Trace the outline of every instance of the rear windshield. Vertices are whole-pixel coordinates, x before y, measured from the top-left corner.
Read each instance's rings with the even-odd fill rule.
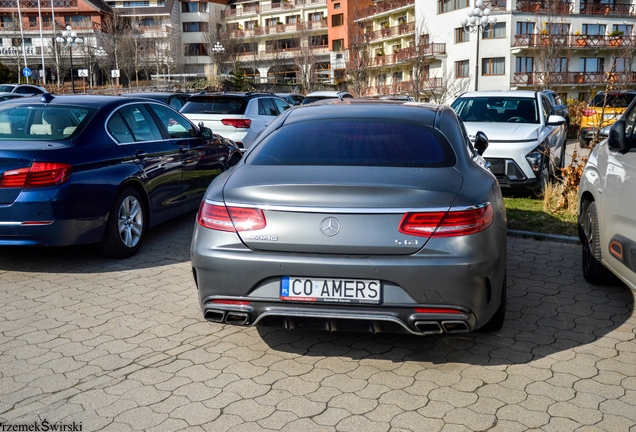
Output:
[[[55,106],[39,104],[38,105],[0,106],[0,140],[18,140],[33,141],[66,139],[74,134],[79,133],[97,110],[92,108],[69,106]]]
[[[608,94],[606,107],[615,107],[624,108],[628,107],[634,98],[634,94],[627,93],[623,94]],[[593,99],[590,104],[590,107],[602,107],[604,104],[605,94],[599,92]]]
[[[492,96],[494,97],[465,97],[459,98],[452,103],[452,107],[464,122],[483,122],[506,123],[531,123],[536,124],[540,122],[537,108],[536,99],[532,98]]]
[[[195,96],[190,98],[181,110],[182,113],[199,114],[244,114],[248,102],[242,98],[219,96],[212,97],[208,96]]]
[[[411,122],[380,119],[348,119],[315,120],[290,124],[273,132],[263,140],[247,160],[247,164],[258,165],[352,166],[413,167],[447,167],[454,166],[456,162],[455,154],[450,144],[442,134],[432,128]]]
[[[0,85],[0,92],[12,92],[14,88],[14,86],[8,85]]]

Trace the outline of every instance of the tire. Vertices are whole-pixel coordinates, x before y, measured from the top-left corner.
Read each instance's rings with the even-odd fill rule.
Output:
[[[503,326],[505,321],[506,310],[507,300],[507,277],[505,273],[504,277],[503,284],[501,292],[501,301],[500,305],[495,313],[491,319],[483,326],[478,331],[485,332],[492,332],[500,330]]]
[[[543,157],[539,182],[539,186],[537,191],[539,195],[543,194],[545,191],[547,186],[551,179],[552,172],[550,160],[550,157],[546,155]]]
[[[590,202],[584,209],[582,215],[581,224],[583,236],[582,259],[583,274],[586,281],[592,284],[601,284],[608,281],[611,277],[610,272],[605,268],[601,262],[602,258],[601,249],[599,242],[599,232],[597,208],[595,202]]]
[[[106,257],[113,258],[127,258],[136,254],[141,246],[146,233],[145,205],[144,201],[138,191],[131,187],[125,187],[119,193],[114,201],[106,226],[104,236],[101,242],[96,244],[99,253]]]

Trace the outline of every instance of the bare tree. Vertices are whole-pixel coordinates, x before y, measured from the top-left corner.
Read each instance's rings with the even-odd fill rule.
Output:
[[[540,74],[540,78],[534,81],[535,88],[542,89],[551,89],[558,92],[565,83],[572,51],[569,46],[570,23],[567,21],[564,8],[568,7],[568,3],[557,0],[547,0],[537,4],[536,18],[537,26],[535,38],[536,51],[534,69]]]
[[[233,37],[233,31],[238,30],[238,24],[234,25],[224,24],[221,15],[220,11],[215,9],[215,11],[209,13],[209,25],[207,31],[203,32],[203,42],[206,46],[207,52],[212,62],[216,67],[218,75],[227,74],[233,70],[235,64],[238,60],[242,47],[241,37]],[[222,51],[216,51],[212,48],[218,43],[222,46]],[[216,86],[220,86],[219,81]]]
[[[299,40],[299,46],[295,53],[294,60],[297,70],[297,82],[306,93],[314,91],[318,83],[318,72],[320,67],[319,63],[318,52],[319,47],[324,46],[322,42],[325,35],[320,35],[311,29],[309,25],[300,25],[297,33]]]
[[[372,32],[366,33],[362,23],[356,22],[357,14],[350,12],[347,24],[347,32],[349,43],[348,51],[344,54],[348,56],[345,71],[349,86],[354,93],[359,97],[367,96],[369,89],[369,70],[372,60],[372,54],[368,43]]]
[[[410,82],[411,86],[412,94],[416,101],[420,101],[422,95],[425,91],[430,95],[428,99],[431,100],[437,99],[433,96],[434,92],[434,88],[431,83],[436,81],[431,81],[429,76],[431,59],[438,45],[430,41],[430,31],[423,16],[415,25],[415,40],[412,46],[400,51],[399,56],[403,51],[408,63],[411,67],[411,78]],[[408,26],[413,24],[406,23],[402,25]]]
[[[106,15],[102,23],[102,31],[107,34],[107,40],[104,49],[113,60],[115,70],[116,69],[120,69],[124,62],[124,58],[126,51],[127,38],[128,40],[131,35],[130,20],[122,15],[117,9],[114,9],[112,15]]]
[[[453,70],[447,72],[445,76],[434,78],[427,81],[420,89],[420,100],[424,99],[429,102],[437,104],[442,104],[447,103],[468,90],[470,86],[470,80],[455,77],[455,71]]]

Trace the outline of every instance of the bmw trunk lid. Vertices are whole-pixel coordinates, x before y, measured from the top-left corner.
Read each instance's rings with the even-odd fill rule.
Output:
[[[39,152],[45,148],[49,147],[52,143],[20,142],[17,144],[4,142],[0,141],[0,178],[6,173],[14,170],[30,167]],[[10,187],[0,187],[0,205],[12,204],[17,198],[22,190],[22,188]],[[19,146],[20,150],[14,150]]]
[[[286,167],[285,171],[275,166],[251,166],[239,175],[231,175],[224,188],[224,199],[227,206],[258,208],[262,210],[266,221],[265,229],[239,232],[240,239],[250,248],[258,250],[330,254],[359,254],[366,255],[415,253],[423,247],[428,238],[399,233],[398,228],[404,215],[412,211],[449,211],[463,183],[462,175],[454,168],[333,167],[315,166]]]

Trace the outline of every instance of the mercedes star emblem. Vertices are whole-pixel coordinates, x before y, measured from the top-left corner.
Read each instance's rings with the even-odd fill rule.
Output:
[[[340,223],[337,218],[331,217],[323,219],[320,225],[320,229],[323,234],[329,237],[332,237],[339,233],[341,227]]]

